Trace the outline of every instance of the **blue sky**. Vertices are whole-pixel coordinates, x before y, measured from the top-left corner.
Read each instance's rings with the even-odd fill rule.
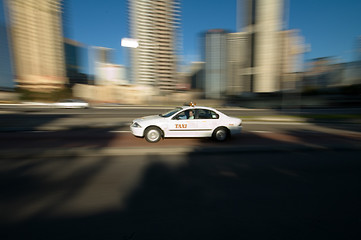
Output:
[[[311,51],[305,54],[305,59],[333,56],[339,58],[341,62],[356,60],[357,39],[361,36],[361,0],[285,0],[289,3],[288,20],[288,29],[299,29],[307,44],[311,45]],[[120,45],[121,38],[129,37],[127,13],[127,0],[68,0],[67,17],[69,37],[90,46],[101,46],[115,49],[114,62],[120,64],[126,64],[125,51]],[[235,32],[237,27],[237,0],[181,0],[181,15],[183,59],[183,63],[200,59],[200,46],[199,34],[209,29],[220,28]]]

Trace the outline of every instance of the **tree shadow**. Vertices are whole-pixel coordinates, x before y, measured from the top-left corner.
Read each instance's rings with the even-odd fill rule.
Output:
[[[59,180],[52,180],[51,176],[62,170],[66,171],[70,163],[79,161],[78,157],[62,160],[50,168],[45,167],[53,160],[43,159],[34,161],[26,160],[11,163],[9,168],[0,175],[2,204],[22,199],[20,206],[34,205],[37,201],[59,193],[30,217],[20,221],[7,221],[6,217],[12,218],[13,209],[2,209],[1,239],[359,239],[360,233],[361,172],[360,151],[280,151],[210,152],[204,151],[210,146],[201,146],[191,153],[184,155],[160,155],[99,157],[86,163]],[[127,177],[139,173],[139,179],[129,192],[125,193],[123,188],[115,190],[117,194],[122,193],[118,203],[120,207],[76,215],[71,212],[58,216],[49,216],[48,213],[77,194],[81,194],[86,186],[94,184],[96,176],[106,169],[113,169],[113,174],[108,176],[101,188],[106,188],[121,183],[128,186]],[[269,141],[276,145],[285,143],[274,139]],[[78,208],[93,199],[83,199]],[[92,193],[98,195],[103,193],[99,188]],[[43,174],[39,174],[39,169],[43,169]],[[122,160],[124,164],[116,166]]]
[[[206,155],[195,152],[189,155],[184,165],[178,169],[171,168],[162,163],[156,163],[150,166],[145,173],[142,183],[129,199],[130,204],[126,211],[136,228],[126,227],[136,233],[140,239],[288,239],[351,238],[356,236],[360,209],[358,205],[360,198],[358,170],[354,169],[350,171],[349,166],[356,165],[360,171],[360,164],[354,156],[346,163],[335,167],[338,162],[334,155],[331,159],[319,160],[323,153],[296,153],[288,154],[276,153],[220,154],[214,153]]]
[[[296,130],[286,132],[298,141],[291,142],[286,139],[268,138],[262,135],[247,132],[224,143],[219,143],[209,139],[201,139],[194,152],[181,156],[146,155],[143,160],[138,156],[106,157],[102,156],[94,157],[72,156],[61,159],[53,158],[21,159],[2,160],[0,176],[0,239],[7,239],[356,239],[360,238],[361,167],[359,151],[293,151],[306,143],[321,146],[329,144],[350,144],[354,139],[333,134],[316,132],[311,133],[306,130]],[[42,144],[45,152],[48,147],[66,148],[88,146],[99,149],[106,147],[116,137],[112,132],[113,127],[98,129],[85,129],[59,131],[40,135],[40,139],[25,138],[29,148]],[[124,192],[116,208],[102,208],[95,198],[107,198],[114,193],[101,190],[121,182],[128,186],[127,178],[117,172],[130,175],[135,174],[135,169],[140,172],[139,181],[126,193],[123,188],[115,191]],[[227,148],[237,146],[266,146],[271,147],[266,151],[243,151],[227,152]],[[55,120],[60,116],[51,116],[33,124],[37,126]],[[19,142],[8,139],[1,143],[3,148],[14,146]],[[89,190],[97,181],[99,175],[106,179],[97,188]],[[112,175],[108,179],[104,173],[105,169],[113,169]],[[67,212],[61,209],[67,204],[71,205],[73,211]],[[80,209],[86,208],[82,214],[73,214]],[[133,165],[134,162],[142,162],[143,166]],[[96,211],[88,210],[93,206],[100,209]],[[124,165],[114,165],[120,161],[125,161]],[[80,199],[75,203],[68,203],[75,199]],[[60,211],[58,215],[49,214]],[[92,194],[83,194],[88,190]]]
[[[47,113],[47,114],[36,115],[24,113],[14,113],[0,114],[1,118],[0,121],[1,125],[0,130],[3,132],[12,132],[37,130],[40,127],[55,121],[69,118],[72,115],[68,114],[61,114],[63,115]]]
[[[108,115],[107,111],[104,112],[100,110],[93,111],[74,109],[66,109],[60,110],[55,108],[43,109],[30,108],[21,110],[17,109],[16,110],[10,109],[10,111],[16,111],[13,113],[7,112],[5,108],[5,113],[0,112],[0,132],[6,133],[7,132],[13,133],[13,132],[36,131],[60,131],[76,129],[76,130],[87,129],[106,128],[117,127],[116,124],[124,126],[124,121],[104,121]],[[123,111],[120,115],[117,112],[117,116],[126,115],[128,111]]]
[[[54,147],[59,148],[86,147],[99,148],[106,147],[113,139],[121,137],[121,134],[112,132],[125,126],[125,122],[101,122],[99,117],[89,120],[92,116],[91,115],[77,116],[79,110],[75,109],[66,109],[70,111],[58,113],[56,109],[25,109],[24,112],[0,114],[0,131],[1,135],[0,142],[0,149],[12,149],[21,148],[32,149],[30,148],[45,149]],[[41,112],[40,114],[33,114],[33,110]],[[32,111],[27,114],[26,111]],[[83,121],[84,117],[88,119]]]

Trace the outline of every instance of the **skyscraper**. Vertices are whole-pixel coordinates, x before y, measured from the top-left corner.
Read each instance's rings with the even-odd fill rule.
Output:
[[[244,0],[246,13],[244,14],[246,17],[244,21],[245,26],[244,31],[249,33],[248,53],[249,61],[248,65],[249,69],[247,71],[251,88],[250,92],[273,92],[280,89],[279,75],[280,47],[280,32],[283,26],[283,0]]]
[[[177,33],[179,28],[180,16],[180,5],[179,0],[129,0],[130,32],[131,37],[139,41],[139,45],[136,49],[131,49],[131,56],[132,74],[133,82],[142,85],[150,86],[162,92],[168,92],[174,89],[176,82],[176,68],[177,61],[176,57],[177,43]]]
[[[227,37],[227,86],[226,93],[229,95],[237,95],[242,92],[249,92],[251,87],[250,85],[249,78],[246,73],[245,70],[248,65],[249,59],[247,55],[247,47],[249,38],[249,34],[245,32],[238,32],[236,33],[229,33]]]
[[[214,29],[208,31],[205,35],[205,97],[210,98],[219,99],[224,93],[226,89],[227,83],[227,71],[226,67],[227,61],[227,32],[221,29]]]
[[[10,48],[10,38],[9,33],[8,22],[6,18],[5,17],[7,14],[6,9],[4,5],[4,1],[0,0],[0,88],[6,88],[4,89],[13,88],[14,86],[12,67],[12,62]]]
[[[65,54],[66,72],[67,77],[69,82],[69,86],[72,86],[77,83],[84,84],[88,83],[87,75],[85,73],[89,60],[87,54],[87,47],[83,44],[72,39],[64,38],[64,50]]]
[[[8,7],[11,25],[12,44],[16,81],[19,87],[34,91],[50,91],[62,88],[67,81],[65,75],[64,53],[62,29],[62,22],[61,18],[62,12],[61,0],[29,0],[25,1],[19,0],[5,0]]]

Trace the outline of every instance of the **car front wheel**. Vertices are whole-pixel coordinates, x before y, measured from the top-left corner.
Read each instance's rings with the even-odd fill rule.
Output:
[[[162,137],[161,132],[161,130],[159,128],[155,127],[151,127],[147,129],[145,133],[145,138],[148,142],[152,143],[156,143],[156,142],[160,141],[161,137]]]
[[[222,128],[218,128],[214,131],[213,136],[214,139],[221,142],[226,140],[228,136],[228,132],[226,128],[220,127]]]

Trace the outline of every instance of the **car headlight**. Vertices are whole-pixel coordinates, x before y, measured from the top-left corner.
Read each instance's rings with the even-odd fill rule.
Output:
[[[141,126],[136,122],[135,121],[132,125],[132,127],[137,128],[141,128]]]

